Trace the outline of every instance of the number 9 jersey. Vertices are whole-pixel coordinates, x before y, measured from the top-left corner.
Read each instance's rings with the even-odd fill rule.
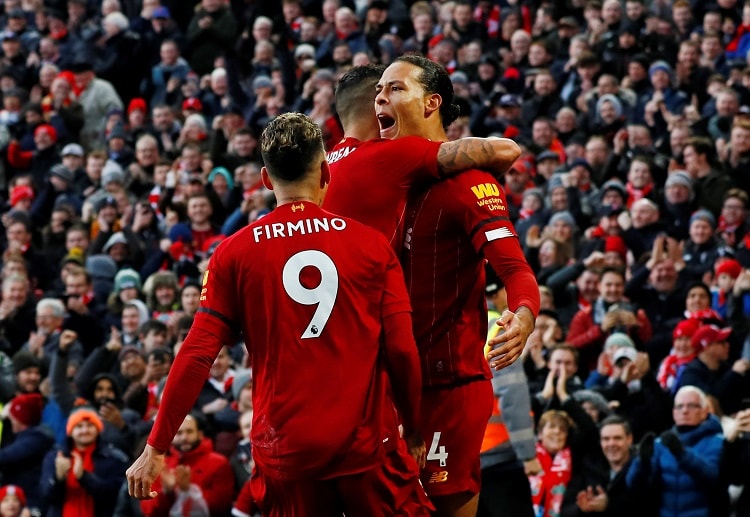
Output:
[[[250,355],[254,379],[253,401],[255,413],[251,435],[254,459],[267,474],[286,479],[314,476],[320,479],[362,471],[375,465],[381,452],[382,419],[385,387],[382,372],[382,320],[392,314],[411,311],[400,265],[384,236],[364,224],[326,212],[313,203],[302,202],[281,205],[268,215],[224,241],[215,252],[206,271],[199,310],[200,321],[210,326],[227,326],[242,332]]]

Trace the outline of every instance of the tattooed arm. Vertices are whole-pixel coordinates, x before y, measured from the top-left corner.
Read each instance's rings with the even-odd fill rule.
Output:
[[[471,168],[483,169],[496,175],[504,174],[521,154],[521,149],[515,141],[505,138],[483,138],[470,137],[459,139],[455,141],[445,142],[440,146],[438,153],[438,166],[442,175],[453,175]]]

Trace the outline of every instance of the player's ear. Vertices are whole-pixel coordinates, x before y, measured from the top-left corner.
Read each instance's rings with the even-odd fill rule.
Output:
[[[261,169],[261,179],[263,184],[267,189],[272,190],[273,190],[273,186],[270,179],[267,169],[264,165]]]
[[[434,93],[427,96],[425,100],[425,115],[428,116],[434,112],[439,111],[440,107],[442,104],[442,98],[438,93]]]
[[[330,169],[328,162],[325,159],[321,161],[321,170],[320,189],[324,188],[326,185],[330,183],[331,176]]]

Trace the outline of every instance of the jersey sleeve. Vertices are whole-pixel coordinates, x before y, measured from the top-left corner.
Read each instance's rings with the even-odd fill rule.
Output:
[[[388,152],[388,158],[398,164],[399,181],[408,186],[439,178],[441,177],[438,166],[438,152],[442,142],[429,140],[421,137],[409,136],[390,141]]]
[[[469,234],[474,249],[485,257],[503,282],[508,292],[508,303],[510,310],[514,311],[521,306],[527,306],[536,317],[539,311],[540,299],[538,287],[535,276],[524,255],[515,229],[510,219],[506,198],[503,189],[491,174],[480,171],[473,171],[456,176],[459,184],[456,194],[465,210],[464,215],[464,225]]]
[[[237,331],[236,309],[232,308],[234,298],[231,292],[231,272],[225,264],[221,250],[226,246],[221,246],[212,257],[207,270],[204,274],[199,308],[192,326],[171,367],[156,419],[148,440],[148,444],[160,451],[166,451],[183,420],[194,404],[209,374],[210,369],[223,344],[234,342]]]

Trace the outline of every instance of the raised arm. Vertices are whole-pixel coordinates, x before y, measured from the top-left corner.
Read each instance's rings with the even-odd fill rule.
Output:
[[[521,153],[521,148],[512,139],[493,137],[485,138],[467,137],[454,141],[441,143],[438,153],[438,166],[441,173],[445,175],[453,175],[472,168],[485,170],[496,175],[506,173]]]

